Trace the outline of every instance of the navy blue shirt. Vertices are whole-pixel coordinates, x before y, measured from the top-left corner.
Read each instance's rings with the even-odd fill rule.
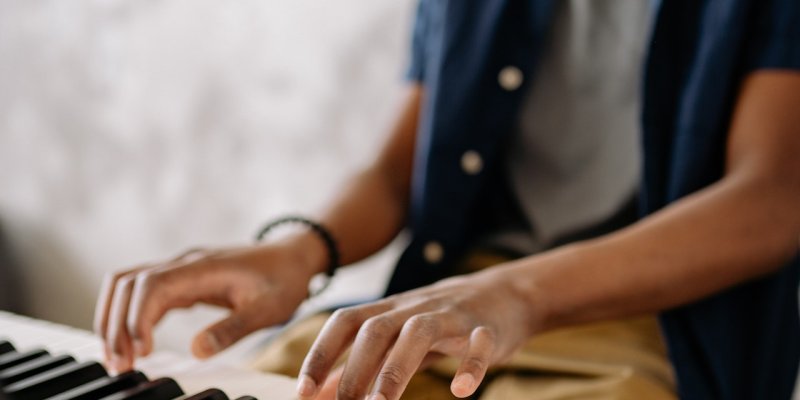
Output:
[[[553,15],[555,0],[421,0],[413,36],[411,78],[425,84],[426,98],[419,127],[413,179],[409,228],[413,238],[399,261],[386,292],[394,293],[425,285],[446,276],[480,232],[484,201],[499,188],[503,143],[512,132],[531,76],[526,76],[520,87],[508,89],[497,83],[500,70],[512,65],[522,71],[535,71]],[[757,69],[800,69],[800,0],[667,0],[660,4],[647,59],[642,119],[645,166],[642,199],[643,214],[649,214],[720,179],[724,170],[725,148],[733,107],[739,87],[746,75]],[[679,393],[682,399],[790,399],[796,378],[800,356],[800,322],[797,297],[800,280],[800,259],[796,259],[773,275],[737,286],[693,304],[661,313],[661,322],[678,379]],[[478,174],[464,173],[459,162],[466,151],[480,155],[484,166]]]

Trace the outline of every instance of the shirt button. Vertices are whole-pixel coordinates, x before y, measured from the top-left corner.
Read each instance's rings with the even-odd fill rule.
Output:
[[[441,244],[435,241],[431,241],[426,244],[423,250],[424,259],[431,264],[435,264],[439,263],[442,259],[444,255],[444,250]]]
[[[498,76],[498,80],[501,87],[508,91],[513,91],[517,89],[522,85],[524,77],[522,71],[518,68],[514,66],[507,66],[501,70]]]
[[[483,166],[483,162],[482,158],[478,152],[471,150],[465,152],[462,156],[461,160],[461,164],[462,170],[466,173],[470,175],[476,175],[482,171]]]

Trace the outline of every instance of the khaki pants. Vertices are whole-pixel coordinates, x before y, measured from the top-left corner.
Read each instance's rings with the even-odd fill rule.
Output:
[[[474,398],[482,400],[513,400],[517,399],[556,400],[575,399],[676,400],[672,370],[667,358],[656,319],[651,316],[590,324],[557,330],[534,337],[507,362],[490,370]],[[268,345],[254,363],[255,369],[297,377],[304,357],[330,314],[319,314],[294,324]],[[404,393],[403,399],[422,400],[456,399],[449,391],[449,384],[458,366],[458,359],[444,359],[425,371],[416,374]],[[469,257],[463,268],[466,272],[497,264],[505,259],[480,253]]]

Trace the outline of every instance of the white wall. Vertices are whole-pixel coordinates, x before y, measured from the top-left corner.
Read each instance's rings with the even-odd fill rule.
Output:
[[[38,317],[89,328],[100,280],[105,272],[173,255],[190,246],[247,242],[262,222],[285,212],[313,210],[334,192],[345,176],[371,157],[398,104],[413,8],[413,0],[251,0],[229,1],[197,0],[122,1],[0,0],[0,219],[22,269],[22,288],[28,311]],[[380,290],[381,271],[361,276]],[[376,263],[385,273],[391,254]],[[356,287],[344,285],[340,292]]]

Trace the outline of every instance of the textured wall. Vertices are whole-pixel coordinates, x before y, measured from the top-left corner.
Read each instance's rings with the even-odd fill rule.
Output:
[[[0,0],[0,218],[20,265],[27,310],[36,316],[88,328],[101,276],[108,271],[172,255],[189,246],[232,244],[248,240],[261,222],[282,212],[312,210],[332,194],[345,175],[370,159],[398,104],[413,5],[411,0],[347,0],[328,2],[313,0],[162,0],[120,1]]]

